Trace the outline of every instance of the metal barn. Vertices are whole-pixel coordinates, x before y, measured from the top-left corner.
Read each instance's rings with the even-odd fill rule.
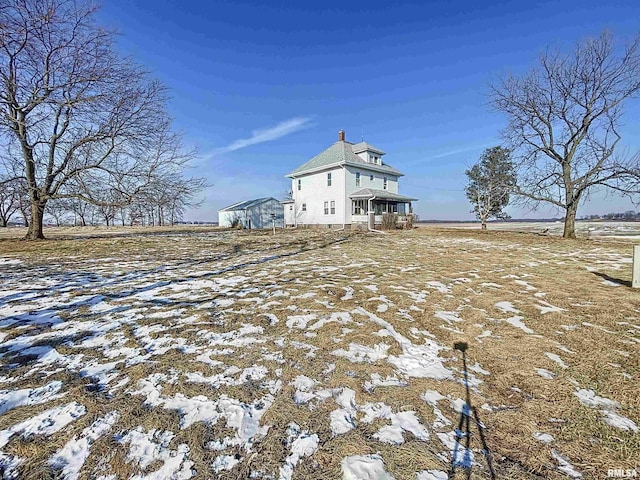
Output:
[[[267,197],[239,202],[228,206],[218,211],[218,217],[219,225],[223,227],[229,227],[242,225],[244,228],[251,229],[271,228],[274,221],[277,228],[284,228],[284,212],[283,205],[276,199],[272,197]]]

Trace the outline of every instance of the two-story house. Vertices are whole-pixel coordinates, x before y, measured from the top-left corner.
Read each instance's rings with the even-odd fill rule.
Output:
[[[381,225],[383,213],[395,213],[401,216],[412,213],[412,202],[418,200],[398,194],[398,179],[404,174],[383,162],[382,158],[385,152],[365,142],[355,144],[345,141],[345,132],[340,130],[338,141],[286,176],[292,180],[292,198],[284,203],[285,224],[289,226],[309,225],[336,228],[358,224]]]

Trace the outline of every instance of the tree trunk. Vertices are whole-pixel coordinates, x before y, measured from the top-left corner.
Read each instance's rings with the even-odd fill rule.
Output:
[[[482,230],[487,230],[487,227],[486,220],[482,220],[481,227]]]
[[[575,229],[575,224],[577,209],[577,202],[573,202],[573,203],[567,206],[566,209],[563,237],[575,239],[576,238]]]
[[[43,222],[45,206],[46,202],[39,201],[32,201],[31,206],[31,219],[25,239],[28,240],[37,240],[44,239],[43,228]]]

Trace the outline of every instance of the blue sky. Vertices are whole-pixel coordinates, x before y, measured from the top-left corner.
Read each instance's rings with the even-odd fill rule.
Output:
[[[622,42],[640,31],[638,1],[494,1],[338,2],[278,2],[143,0],[104,0],[99,21],[119,31],[119,49],[146,67],[169,87],[172,98],[169,107],[177,129],[184,132],[186,145],[199,149],[192,174],[206,176],[211,184],[202,207],[186,216],[191,220],[217,220],[217,209],[240,200],[265,196],[281,197],[290,185],[284,175],[335,142],[341,128],[351,142],[363,139],[387,152],[386,162],[406,173],[399,185],[401,193],[420,199],[415,208],[422,219],[473,219],[464,195],[465,169],[476,161],[484,149],[500,143],[499,132],[506,121],[487,106],[488,84],[502,74],[523,72],[536,64],[538,56],[547,46],[571,49],[578,40],[609,30]],[[602,213],[634,207],[628,200],[596,193],[578,214]],[[622,142],[632,147],[640,145],[637,136],[639,101],[628,103]],[[513,207],[509,210],[513,217],[545,216],[556,212],[543,208],[534,212]]]

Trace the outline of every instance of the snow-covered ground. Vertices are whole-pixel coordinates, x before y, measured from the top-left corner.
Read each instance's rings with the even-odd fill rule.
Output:
[[[638,431],[637,379],[640,336],[640,302],[624,284],[630,264],[630,250],[605,244],[525,244],[470,235],[430,234],[421,229],[384,236],[350,235],[343,232],[296,232],[277,236],[200,232],[136,238],[49,242],[36,249],[12,244],[0,258],[0,469],[4,478],[25,478],[45,469],[62,478],[247,478],[444,479],[450,468],[470,468],[481,478],[489,476],[478,435],[473,435],[470,450],[458,442],[457,421],[466,414],[465,383],[486,427],[497,470],[510,478],[528,478],[527,469],[544,471],[548,478],[574,477],[602,468],[600,457],[613,454],[616,468],[624,468],[624,448],[577,439],[607,432],[627,443]],[[466,376],[454,341],[469,342]],[[36,438],[42,447],[35,452],[27,446]],[[535,450],[531,457],[520,446]]]

